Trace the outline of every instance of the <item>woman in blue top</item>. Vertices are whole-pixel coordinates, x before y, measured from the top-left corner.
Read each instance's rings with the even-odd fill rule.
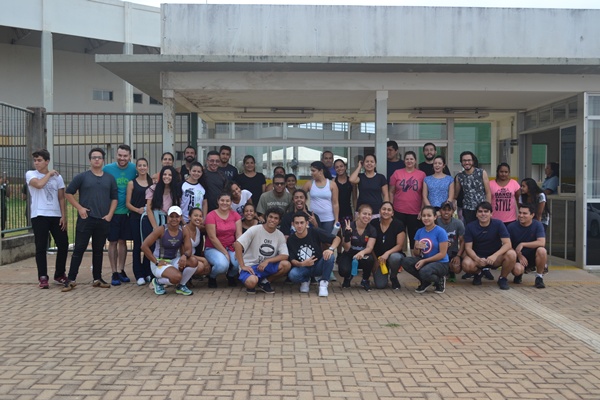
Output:
[[[448,244],[448,237],[446,231],[435,224],[435,218],[436,211],[433,206],[424,206],[421,212],[421,217],[424,227],[418,230],[415,236],[415,247],[413,250],[413,257],[403,258],[402,265],[404,270],[418,279],[421,282],[416,290],[417,293],[424,293],[429,286],[434,285],[436,293],[444,293],[446,277],[449,271],[448,266],[449,259],[447,254]]]
[[[439,155],[434,158],[433,163],[434,174],[426,177],[424,181],[422,194],[423,198],[423,204],[434,206],[438,212],[444,202],[454,202],[454,191],[453,178],[443,172],[446,165],[445,157]]]

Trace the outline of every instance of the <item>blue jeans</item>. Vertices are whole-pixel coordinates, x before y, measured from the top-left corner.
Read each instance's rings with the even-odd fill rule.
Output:
[[[223,253],[215,248],[210,248],[206,247],[205,250],[205,257],[209,263],[212,267],[210,275],[209,274],[210,278],[216,278],[220,274],[227,272],[227,277],[236,277],[239,271],[239,265],[235,257],[235,251],[228,251],[230,258],[230,263],[227,259]]]
[[[329,260],[325,260],[324,258],[320,258],[312,267],[292,267],[289,273],[288,272],[288,277],[292,282],[297,283],[308,282],[312,276],[313,277],[321,276],[321,280],[329,281],[334,265],[335,257],[332,255]]]

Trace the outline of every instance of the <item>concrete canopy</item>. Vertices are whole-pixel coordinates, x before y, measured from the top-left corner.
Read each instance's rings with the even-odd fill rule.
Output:
[[[409,113],[419,109],[481,111],[495,113],[522,111],[565,98],[580,92],[600,89],[600,29],[595,22],[600,16],[599,10],[546,10],[404,7],[186,5],[165,5],[161,9],[163,19],[161,55],[96,55],[96,62],[155,98],[161,98],[163,90],[173,90],[179,110],[199,112],[205,121],[244,121],[242,114],[276,115],[299,113],[301,121],[373,121],[376,91],[388,91],[388,121],[406,120]],[[436,29],[425,29],[421,21],[437,21]],[[556,26],[566,27],[561,34],[556,34]]]

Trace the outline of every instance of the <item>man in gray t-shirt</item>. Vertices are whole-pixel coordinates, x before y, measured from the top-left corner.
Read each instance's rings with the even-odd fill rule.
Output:
[[[103,250],[108,235],[110,222],[118,205],[118,192],[115,177],[103,170],[105,151],[99,148],[93,148],[89,153],[90,169],[74,177],[66,189],[66,199],[78,212],[75,243],[70,265],[67,282],[62,290],[63,292],[70,291],[76,286],[75,282],[83,255],[89,244],[91,237],[92,243],[93,287],[110,288],[109,284],[102,279]],[[78,191],[79,199],[74,198]]]
[[[447,232],[449,244],[448,249],[448,254],[450,262],[449,282],[455,282],[455,274],[460,273],[461,269],[461,262],[464,251],[464,239],[465,229],[464,224],[460,220],[453,218],[454,206],[452,202],[443,202],[439,211],[441,216],[436,219],[436,224],[442,228]]]
[[[270,282],[287,274],[291,268],[291,264],[288,260],[288,250],[285,238],[282,232],[277,229],[281,219],[282,213],[279,208],[268,208],[265,213],[265,223],[251,227],[234,242],[235,254],[240,267],[240,273],[239,280],[245,284],[247,294],[254,294],[257,287],[264,292],[270,294],[275,293],[271,287]]]

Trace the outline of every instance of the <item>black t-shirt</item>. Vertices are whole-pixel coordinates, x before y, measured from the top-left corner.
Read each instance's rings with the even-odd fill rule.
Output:
[[[229,164],[226,165],[228,166],[223,167],[219,167],[218,170],[222,172],[226,177],[229,181],[236,181],[236,177],[238,176],[238,170],[233,165]]]
[[[379,256],[388,251],[396,245],[397,241],[397,235],[405,231],[405,225],[400,221],[394,218],[393,218],[388,228],[385,233],[381,231],[380,219],[378,218],[371,221],[371,226],[373,226],[376,232],[376,240],[374,248],[374,253]]]
[[[262,185],[266,184],[265,176],[261,173],[257,173],[254,177],[251,178],[242,173],[243,174],[238,174],[235,178],[235,182],[239,184],[241,188],[250,191],[252,194],[252,202],[256,207],[262,194]]]
[[[291,234],[288,239],[287,242],[289,256],[289,260],[296,260],[301,262],[314,256],[318,259],[322,259],[323,253],[321,243],[331,244],[335,238],[335,236],[320,229],[308,228],[306,237],[302,238],[298,238],[295,233]]]
[[[403,160],[393,161],[391,161],[387,160],[387,180],[389,183],[389,180],[392,175],[396,170],[400,169],[405,168],[405,164]]]
[[[429,176],[434,175],[435,171],[434,172],[433,164],[428,164],[426,161],[422,162],[418,165],[419,170],[423,171],[426,175],[427,176]],[[444,174],[449,175],[451,176],[450,172],[447,166],[445,166],[443,170]]]
[[[297,211],[293,211],[285,214],[282,218],[280,224],[277,228],[286,236],[292,235],[291,234],[296,231],[293,227],[293,218]],[[318,224],[321,223],[318,215],[314,214],[315,218]],[[319,228],[317,227],[313,227],[309,222],[309,227],[314,228]],[[305,214],[309,217],[311,215]]]
[[[348,179],[344,184],[338,182],[337,177],[334,179],[338,189],[339,218],[340,221],[349,216],[352,220],[352,185]]]
[[[227,179],[223,173],[219,171],[212,172],[205,168],[203,175],[201,179],[201,185],[205,188],[206,192],[205,196],[207,200],[208,206],[208,212],[218,208],[217,201],[219,196],[224,189],[227,182]]]
[[[348,253],[353,255],[365,249],[370,238],[376,238],[376,231],[374,227],[370,224],[366,226],[364,230],[362,236],[358,233],[356,225],[356,221],[351,223],[352,233],[350,243],[351,247]]]
[[[378,214],[383,201],[382,192],[382,187],[388,184],[387,180],[382,174],[378,173],[372,178],[368,178],[364,173],[360,173],[359,178],[360,180],[358,184],[359,193],[357,201],[357,208],[363,204],[369,204],[372,208],[373,214]]]

